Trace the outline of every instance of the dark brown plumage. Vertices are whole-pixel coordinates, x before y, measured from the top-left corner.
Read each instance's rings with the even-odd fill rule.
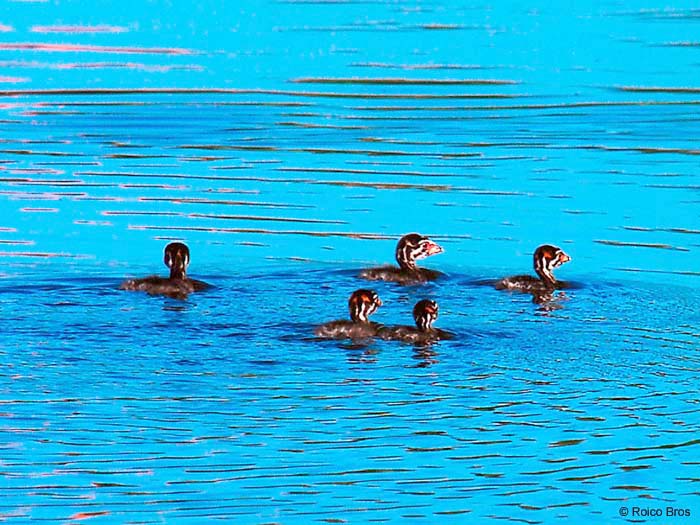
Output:
[[[167,279],[159,276],[151,276],[139,279],[129,279],[120,284],[120,289],[132,291],[143,291],[153,295],[163,295],[175,298],[183,299],[193,292],[203,290],[211,286],[204,282],[188,278],[186,274],[186,270],[190,260],[190,253],[188,248],[184,243],[174,242],[167,245],[164,251],[164,262],[170,270],[170,275]]]
[[[394,282],[405,285],[412,284],[418,284],[437,279],[442,274],[436,271],[417,267],[415,261],[444,252],[442,247],[428,238],[418,234],[413,233],[403,236],[398,242],[395,253],[398,267],[388,266],[368,269],[361,271],[360,277],[369,280],[378,280]]]
[[[351,339],[362,339],[375,336],[379,325],[369,321],[369,317],[383,304],[374,290],[361,289],[355,291],[350,297],[348,303],[350,316],[350,320],[338,320],[325,323],[315,328],[314,333],[317,337],[325,338],[338,339],[350,338]]]
[[[566,263],[572,258],[559,248],[551,245],[542,245],[536,249],[533,255],[533,265],[538,277],[527,275],[519,275],[505,278],[496,282],[495,288],[505,290],[514,290],[523,292],[541,294],[550,292],[560,287],[561,283],[554,277],[553,270]]]
[[[420,301],[414,306],[413,315],[416,326],[403,326],[383,327],[378,330],[377,336],[382,339],[387,340],[399,341],[419,345],[425,345],[433,343],[440,340],[453,338],[454,334],[431,326],[438,317],[438,306],[436,302],[431,300],[426,299]]]

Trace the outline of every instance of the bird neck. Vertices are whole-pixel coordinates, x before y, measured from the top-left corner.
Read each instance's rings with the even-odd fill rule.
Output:
[[[541,279],[546,286],[554,288],[556,284],[556,280],[554,276],[550,271],[545,268],[536,268],[536,272]]]
[[[170,279],[177,279],[182,280],[186,279],[186,271],[184,267],[173,265],[170,269]]]

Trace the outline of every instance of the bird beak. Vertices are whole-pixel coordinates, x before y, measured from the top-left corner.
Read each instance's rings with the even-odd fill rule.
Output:
[[[567,254],[563,252],[560,252],[559,255],[559,260],[561,264],[568,262],[572,260],[570,256]]]
[[[444,249],[439,245],[438,244],[431,241],[427,246],[427,255],[430,256],[438,254],[444,252]]]
[[[382,306],[383,303],[382,303],[381,299],[377,298],[376,303],[377,307]]]

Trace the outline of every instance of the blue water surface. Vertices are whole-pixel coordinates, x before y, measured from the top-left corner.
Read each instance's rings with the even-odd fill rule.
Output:
[[[360,1],[132,2],[93,4],[63,1],[10,1],[0,7],[0,310],[4,321],[0,337],[0,520],[12,523],[391,523],[692,523],[700,513],[698,493],[698,308],[700,77],[697,6],[689,2],[638,4],[612,2],[467,4],[454,1]],[[425,348],[387,341],[320,341],[313,337],[314,325],[347,316],[347,297],[359,287],[373,287],[385,303],[372,319],[385,324],[410,324],[413,303],[428,296],[440,303],[439,325],[457,336]],[[446,251],[422,263],[447,274],[436,282],[414,287],[358,280],[359,269],[391,262],[397,238],[413,230],[431,235]],[[161,250],[171,240],[186,241],[192,252],[189,274],[214,286],[182,300],[118,290],[124,278],[166,273]],[[545,242],[562,247],[573,258],[557,274],[572,285],[542,303],[529,295],[499,291],[484,283],[503,276],[531,272],[533,250]]]

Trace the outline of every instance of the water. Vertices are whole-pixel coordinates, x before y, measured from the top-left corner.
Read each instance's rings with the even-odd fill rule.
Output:
[[[692,517],[665,517],[673,523],[691,523],[697,507],[698,255],[699,243],[697,10],[690,3],[632,8],[618,2],[558,6],[443,2],[248,2],[236,7],[205,1],[187,9],[165,3],[88,7],[66,2],[10,2],[0,9],[0,207],[1,416],[0,517],[7,522],[199,523],[225,520],[238,523],[536,523],[662,520],[633,514],[634,508],[687,508]],[[447,273],[445,279],[418,288],[371,282],[385,303],[373,318],[386,324],[409,323],[412,304],[427,296],[441,304],[438,325],[458,336],[426,349],[379,341],[364,345],[313,340],[314,324],[346,316],[347,296],[365,283],[355,277],[360,268],[391,262],[397,237],[412,230],[429,234],[447,249],[424,264]],[[557,275],[576,285],[546,304],[483,286],[481,281],[530,271],[532,250],[544,242],[558,244],[574,258]],[[161,250],[172,239],[185,240],[193,253],[190,274],[215,286],[184,301],[118,291],[123,278],[166,272]]]

